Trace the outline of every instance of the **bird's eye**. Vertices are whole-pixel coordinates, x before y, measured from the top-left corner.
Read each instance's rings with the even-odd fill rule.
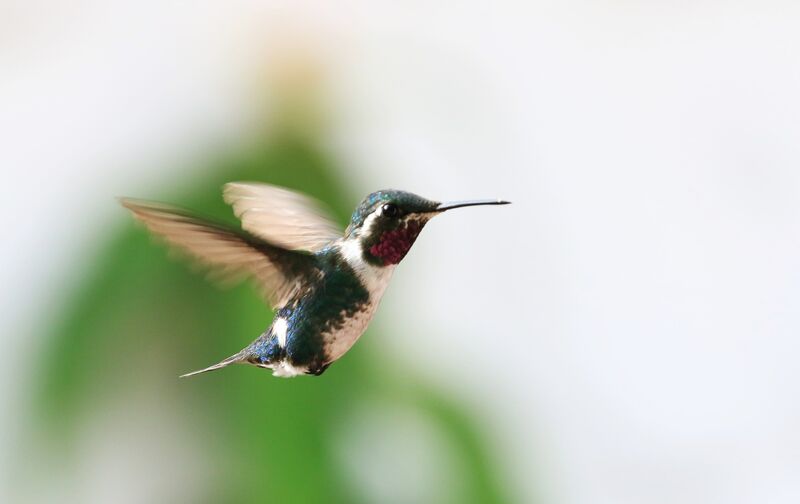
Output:
[[[381,215],[386,217],[393,218],[399,216],[399,209],[396,205],[389,203],[383,205],[381,211]]]

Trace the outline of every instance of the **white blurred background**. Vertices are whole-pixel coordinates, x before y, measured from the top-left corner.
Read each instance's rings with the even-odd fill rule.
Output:
[[[800,309],[800,3],[784,1],[551,1],[527,3],[321,2],[196,1],[70,2],[5,0],[0,9],[0,167],[11,176],[0,201],[4,229],[0,333],[6,358],[0,376],[0,453],[9,453],[18,419],[9,413],[22,404],[21,369],[35,346],[29,337],[41,311],[59,307],[59,296],[80,272],[70,271],[92,237],[128,218],[112,204],[115,195],[148,196],[162,183],[180,181],[183,168],[215,146],[246,137],[263,109],[253,88],[281,46],[313,54],[323,65],[332,153],[344,162],[356,196],[384,187],[404,188],[439,200],[502,196],[515,202],[510,208],[454,212],[433,221],[399,270],[375,323],[396,337],[378,344],[416,375],[423,375],[473,407],[490,433],[517,493],[526,501],[578,504],[629,503],[800,503]]]

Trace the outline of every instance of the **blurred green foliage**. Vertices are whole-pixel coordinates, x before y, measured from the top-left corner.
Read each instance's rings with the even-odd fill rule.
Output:
[[[272,314],[250,285],[220,292],[183,261],[174,261],[132,219],[93,260],[83,284],[64,296],[64,312],[52,321],[40,363],[35,368],[38,381],[36,400],[38,420],[51,455],[67,463],[77,455],[74,444],[85,421],[114,402],[139,401],[143,393],[161,408],[176,412],[214,476],[201,491],[204,502],[365,502],[368,498],[341,466],[335,436],[354,410],[389,403],[409,408],[428,419],[449,451],[445,459],[453,466],[441,469],[457,476],[455,485],[440,492],[446,502],[477,503],[507,502],[509,492],[500,482],[498,464],[490,462],[487,443],[468,414],[455,402],[396,367],[370,345],[359,344],[321,377],[272,378],[269,371],[240,366],[182,381],[176,375],[217,361],[249,343],[269,324]],[[211,161],[179,189],[146,196],[169,201],[233,223],[232,211],[222,202],[220,187],[230,180],[260,180],[301,190],[329,203],[343,223],[360,196],[351,193],[339,178],[335,164],[303,135],[273,133],[270,141],[243,152]],[[109,211],[128,216],[109,199]],[[389,337],[370,329],[364,338]]]

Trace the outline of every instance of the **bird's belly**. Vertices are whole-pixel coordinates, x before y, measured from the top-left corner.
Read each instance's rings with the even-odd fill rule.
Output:
[[[365,331],[373,317],[377,308],[377,303],[370,303],[354,314],[343,321],[340,326],[323,334],[324,346],[324,351],[327,362],[332,362],[343,356],[355,343]]]

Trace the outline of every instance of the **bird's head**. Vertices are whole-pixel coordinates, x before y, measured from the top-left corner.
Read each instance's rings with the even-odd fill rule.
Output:
[[[377,266],[388,266],[397,264],[404,258],[425,225],[431,218],[447,210],[469,206],[506,204],[510,202],[498,200],[478,200],[443,203],[427,199],[409,192],[387,189],[372,193],[365,198],[356,209],[345,232],[345,240],[358,240],[366,261]]]

